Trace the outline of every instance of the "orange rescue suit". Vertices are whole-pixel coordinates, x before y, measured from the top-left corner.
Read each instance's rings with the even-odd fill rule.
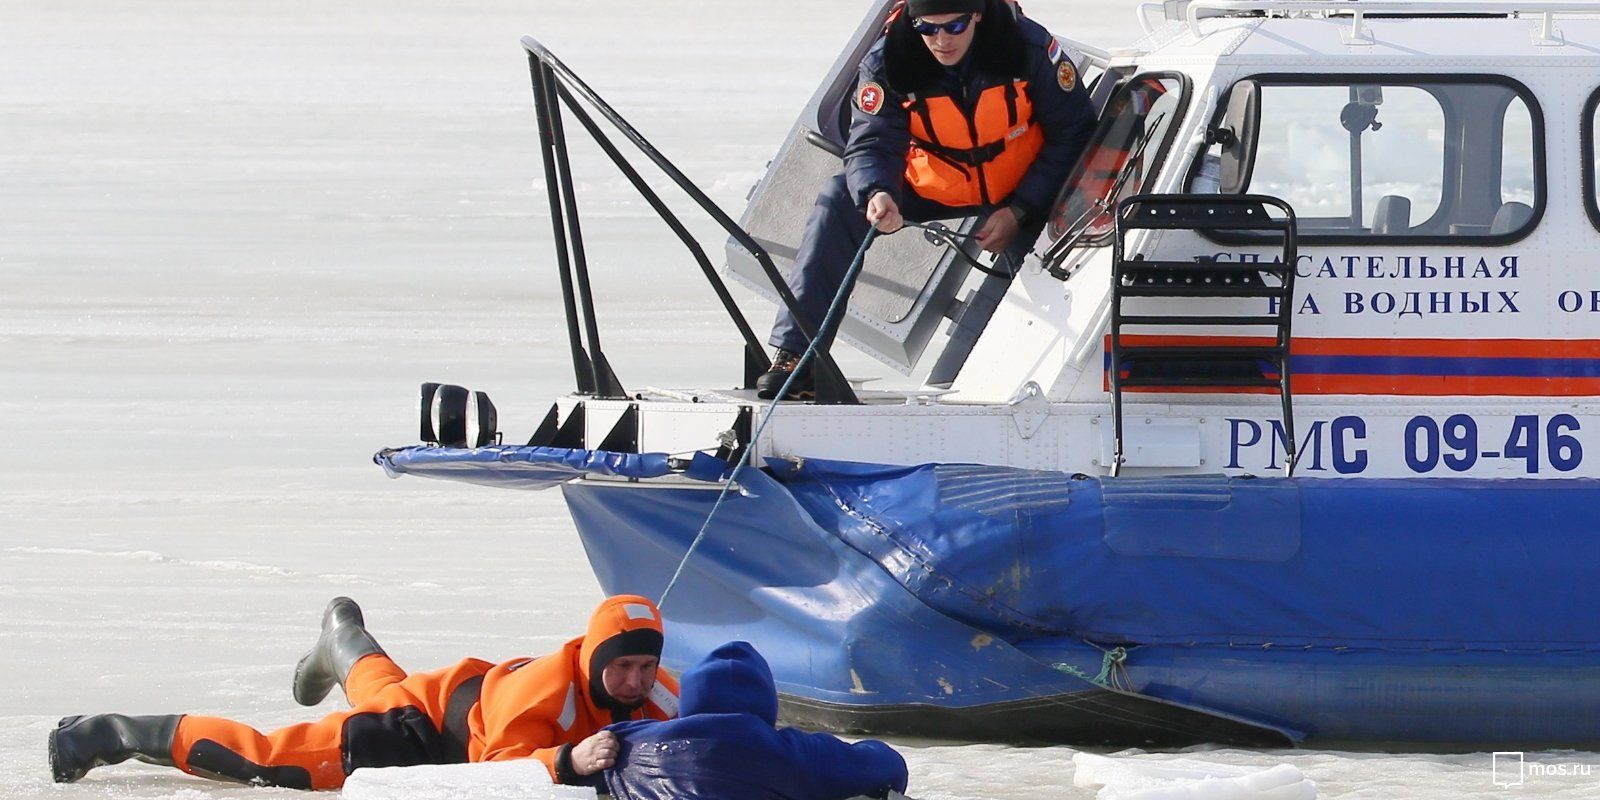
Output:
[[[605,601],[591,618],[586,635],[567,642],[559,652],[538,659],[506,662],[492,667],[484,677],[482,700],[470,711],[470,761],[496,761],[533,756],[545,763],[554,778],[556,771],[556,758],[563,744],[576,744],[611,723],[624,720],[598,705],[591,696],[591,662],[598,646],[620,633],[643,628],[661,630],[659,611],[644,598],[624,595]],[[624,718],[629,719],[671,719],[677,715],[677,683],[669,676],[658,672],[656,688],[645,705]]]
[[[599,678],[591,671],[591,660],[607,641],[644,628],[661,633],[660,611],[646,598],[626,595],[606,599],[594,612],[585,635],[570,641],[557,652],[537,659],[520,658],[499,664],[469,658],[445,669],[409,675],[383,653],[368,654],[352,667],[344,685],[352,707],[315,722],[294,725],[264,734],[245,724],[226,719],[188,715],[181,719],[173,745],[173,764],[184,771],[206,777],[302,789],[337,789],[354,768],[505,760],[528,757],[540,759],[555,781],[561,752],[617,720],[672,719],[677,711],[677,683],[662,672],[644,705],[625,713],[603,708],[592,695]]]
[[[904,180],[919,196],[950,206],[990,205],[1003,201],[1015,190],[1044,145],[1044,131],[1033,122],[1026,80],[1018,79],[983,90],[972,105],[970,117],[957,99],[949,96],[910,97],[906,100],[911,138]]]

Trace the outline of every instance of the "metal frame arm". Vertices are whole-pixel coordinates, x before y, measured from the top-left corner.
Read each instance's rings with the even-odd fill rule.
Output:
[[[591,391],[609,389],[601,372],[608,373],[599,345],[582,246],[558,106],[565,105],[693,255],[738,329],[745,346],[746,388],[753,388],[754,377],[770,365],[760,343],[705,254],[689,232],[642,179],[578,102],[579,98],[609,122],[755,259],[807,337],[816,337],[816,324],[799,312],[795,298],[766,250],[681,172],[612,107],[537,40],[524,36],[520,42],[529,56],[547,178],[550,191],[562,285],[575,361],[589,361],[587,370],[578,368],[579,391],[585,391],[585,371],[590,372]],[[822,351],[815,365],[819,402],[859,403],[829,352]],[[583,360],[576,319],[577,303],[572,296],[576,287],[588,318],[585,327],[591,353]]]

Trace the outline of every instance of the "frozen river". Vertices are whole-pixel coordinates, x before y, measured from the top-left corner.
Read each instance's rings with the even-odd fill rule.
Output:
[[[364,603],[374,632],[400,663],[426,669],[469,654],[494,659],[547,651],[578,631],[599,593],[557,493],[527,494],[385,477],[368,459],[377,448],[415,441],[414,396],[420,380],[444,380],[487,390],[499,401],[508,438],[527,437],[551,396],[570,389],[526,69],[517,38],[530,33],[548,44],[733,213],[861,13],[862,3],[827,0],[804,4],[623,0],[444,3],[389,1],[229,3],[186,0],[8,2],[0,18],[0,410],[9,430],[0,451],[0,643],[0,798],[267,798],[297,793],[220,785],[137,763],[101,770],[71,787],[50,784],[43,742],[62,714],[195,712],[243,718],[266,728],[311,717],[289,695],[290,674],[329,596],[348,593]],[[611,357],[630,385],[734,382],[735,341],[691,263],[621,179],[602,169],[580,185]],[[1600,797],[1600,776],[1535,777],[1509,790],[1492,785],[1488,754],[1448,756],[1212,751],[1204,757],[1240,764],[1294,763],[1330,798]],[[1072,749],[905,743],[914,795],[925,799],[1090,797],[1072,786]],[[1131,2],[1031,2],[1030,13],[1061,33],[1106,45],[1136,33]],[[1596,754],[1544,753],[1529,760],[1592,769]],[[771,310],[752,301],[751,316],[763,328]]]

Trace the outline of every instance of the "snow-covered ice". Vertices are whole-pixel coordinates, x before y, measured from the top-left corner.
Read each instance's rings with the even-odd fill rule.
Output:
[[[533,33],[556,51],[723,205],[733,212],[863,11],[859,0],[774,4],[712,0],[383,1],[228,3],[187,0],[15,1],[0,16],[0,417],[8,421],[0,471],[0,674],[0,798],[272,798],[297,792],[223,785],[136,763],[101,769],[71,787],[50,784],[43,741],[60,715],[101,711],[222,714],[272,728],[337,708],[300,709],[289,695],[290,676],[329,596],[356,596],[383,645],[403,664],[428,669],[470,654],[495,659],[548,651],[576,631],[600,594],[558,496],[386,478],[368,459],[377,448],[414,441],[417,383],[440,379],[491,392],[513,440],[532,431],[551,397],[570,388],[526,67],[517,37]],[[593,148],[578,147],[580,190],[609,354],[629,386],[732,383],[739,363],[733,334],[685,253]],[[1117,754],[1146,763],[1197,757],[1256,770],[1287,762],[1316,782],[1322,798],[1587,798],[1600,795],[1600,776],[1541,776],[1505,790],[1492,784],[1488,753],[1445,756],[1207,750],[1199,754]],[[912,795],[924,799],[1093,797],[1073,784],[1073,749],[899,742],[912,767]],[[1137,35],[1129,0],[1030,0],[1028,12],[1066,34],[1108,45]],[[1543,753],[1528,760],[1594,766],[1595,754]],[[414,782],[360,796],[418,796],[427,778]],[[750,302],[751,321],[764,327],[771,308]],[[685,218],[714,244],[713,228],[691,213]]]
[[[1096,800],[1317,800],[1316,786],[1291,764],[1281,763],[1271,766],[1246,766],[1187,759],[1172,760],[1158,763],[1136,757],[1115,758],[1081,751],[1074,756],[1074,785],[1081,788],[1097,788]]]
[[[554,785],[541,762],[529,760],[479,764],[434,765],[355,770],[349,777],[340,794],[343,800],[390,800],[395,797],[410,800],[594,800],[595,790],[584,787]]]

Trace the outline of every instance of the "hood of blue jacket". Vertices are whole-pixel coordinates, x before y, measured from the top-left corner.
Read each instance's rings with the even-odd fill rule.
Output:
[[[722,713],[744,713],[756,715],[770,725],[776,725],[778,705],[777,695],[771,670],[764,658],[747,642],[734,641],[719,646],[700,662],[683,673],[680,679],[680,716]]]

